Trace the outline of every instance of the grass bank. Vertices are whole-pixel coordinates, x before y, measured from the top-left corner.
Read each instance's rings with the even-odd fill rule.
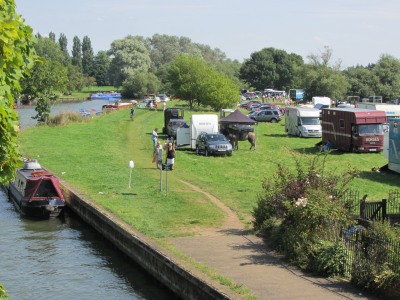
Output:
[[[70,124],[64,127],[38,127],[23,131],[20,138],[22,152],[31,158],[36,158],[60,177],[78,188],[131,225],[150,237],[157,238],[192,235],[200,228],[220,225],[223,221],[223,212],[201,194],[193,191],[179,180],[184,180],[199,186],[204,190],[211,193],[237,212],[245,224],[250,225],[252,209],[256,204],[258,194],[261,190],[261,183],[264,178],[273,176],[277,169],[277,162],[294,167],[293,155],[303,153],[306,160],[317,153],[318,149],[314,146],[318,139],[308,139],[285,136],[283,122],[275,124],[262,123],[255,127],[258,138],[256,151],[250,151],[248,141],[239,141],[239,151],[234,152],[233,157],[212,157],[196,156],[194,151],[178,150],[176,160],[176,170],[168,173],[169,194],[160,191],[160,173],[151,162],[152,158],[151,132],[156,126],[161,130],[163,123],[163,113],[137,109],[134,122],[130,120],[128,109],[92,118],[90,122]],[[360,170],[360,176],[353,181],[352,186],[363,194],[369,194],[368,200],[386,198],[389,190],[398,188],[399,175],[373,172],[370,168],[383,166],[387,162],[382,153],[361,154],[334,152],[327,159],[327,168],[339,172],[353,166]],[[132,173],[132,187],[128,189],[130,160],[134,160],[135,166]],[[190,120],[191,112],[185,110],[185,119]],[[162,183],[165,185],[165,171]]]

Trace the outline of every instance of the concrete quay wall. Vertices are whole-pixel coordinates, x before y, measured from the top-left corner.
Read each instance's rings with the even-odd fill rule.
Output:
[[[142,267],[150,274],[181,298],[184,299],[197,299],[201,300],[214,299],[237,299],[242,298],[224,286],[211,280],[202,273],[157,244],[150,239],[134,229],[91,199],[72,187],[65,182],[61,182],[61,187],[67,203],[68,207],[83,220],[107,239],[131,259]]]

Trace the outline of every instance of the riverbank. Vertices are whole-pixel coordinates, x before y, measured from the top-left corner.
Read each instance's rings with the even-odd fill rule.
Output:
[[[286,155],[290,158],[288,147],[295,149],[311,149],[314,141],[306,139],[295,139],[279,133],[282,129],[283,124],[260,124],[256,129],[259,138],[256,151],[249,151],[247,141],[242,143],[232,157],[212,157],[196,156],[193,151],[178,151],[176,161],[176,169],[168,174],[168,195],[165,194],[165,171],[163,175],[163,192],[160,192],[160,173],[151,162],[152,153],[151,132],[155,127],[161,128],[163,121],[163,113],[138,109],[135,114],[135,120],[131,121],[128,114],[122,111],[94,118],[87,124],[71,124],[66,127],[36,128],[23,134],[21,143],[25,154],[29,153],[32,158],[39,156],[42,164],[49,167],[52,171],[78,189],[83,191],[98,204],[119,217],[123,221],[177,256],[212,280],[229,287],[233,291],[248,288],[248,284],[232,278],[228,268],[242,270],[244,278],[252,278],[250,269],[243,270],[241,266],[258,266],[264,268],[260,273],[273,274],[275,269],[269,269],[268,258],[263,258],[267,248],[262,242],[244,243],[249,239],[253,241],[253,236],[241,232],[235,236],[236,228],[223,228],[228,213],[202,193],[189,188],[182,183],[183,179],[207,192],[215,197],[235,214],[245,228],[250,228],[252,206],[254,208],[263,176],[272,175],[277,166],[272,158]],[[217,230],[221,236],[214,239],[205,237],[202,242],[196,243],[198,250],[210,259],[216,258],[214,263],[206,261],[175,243],[178,239],[197,240],[210,228]],[[343,166],[348,161],[355,162],[363,160],[365,173],[369,170],[368,159],[374,160],[372,165],[379,165],[380,155],[364,156],[350,154],[331,158],[338,159],[343,163],[333,162],[334,168]],[[135,164],[132,174],[132,189],[128,188],[129,160],[134,160]],[[219,245],[212,247],[211,241],[225,240],[225,252],[220,251]],[[367,181],[372,188],[375,183],[368,178],[357,179]],[[252,252],[251,244],[255,244],[260,252]],[[277,283],[276,288],[285,287],[285,283]],[[223,263],[227,269],[220,269],[218,263]],[[377,191],[385,186],[379,181]],[[252,299],[252,293],[245,296],[236,296]],[[246,248],[251,252],[234,252]],[[252,260],[252,254],[263,259]],[[184,117],[190,120],[190,112]],[[290,164],[291,160],[286,158],[285,163]],[[383,176],[377,173],[370,176]],[[241,237],[240,242],[234,238]],[[263,296],[268,298],[269,292]],[[389,175],[385,180],[391,180]],[[298,290],[300,298],[302,291]]]

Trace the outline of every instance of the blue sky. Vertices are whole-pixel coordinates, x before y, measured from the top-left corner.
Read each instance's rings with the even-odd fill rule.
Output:
[[[49,32],[55,32],[57,39],[60,33],[66,34],[71,49],[74,35],[82,39],[86,35],[90,38],[94,51],[108,50],[112,41],[123,38],[128,35],[137,35],[148,37],[158,34],[163,34],[188,37],[194,42],[208,45],[212,48],[218,48],[230,58],[242,61],[253,53],[267,47],[272,47],[301,55],[306,61],[309,54],[320,54],[327,45],[333,50],[332,62],[340,60],[343,67],[376,63],[382,54],[389,54],[400,59],[400,40],[397,35],[400,22],[400,0],[301,0],[246,0],[79,0],[60,1],[56,0],[16,0],[16,11],[24,17],[26,24],[30,25],[35,32],[47,36]]]

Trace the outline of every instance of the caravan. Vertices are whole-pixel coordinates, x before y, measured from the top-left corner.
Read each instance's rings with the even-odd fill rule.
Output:
[[[293,135],[303,137],[321,137],[322,133],[319,116],[321,115],[318,109],[301,107],[286,107],[285,114],[285,130],[289,135]]]
[[[177,130],[176,147],[188,145],[193,149],[197,148],[196,147],[196,140],[199,134],[203,132],[210,133],[219,133],[218,120],[218,116],[213,114],[194,114],[191,118],[191,123],[188,128],[178,128]]]

